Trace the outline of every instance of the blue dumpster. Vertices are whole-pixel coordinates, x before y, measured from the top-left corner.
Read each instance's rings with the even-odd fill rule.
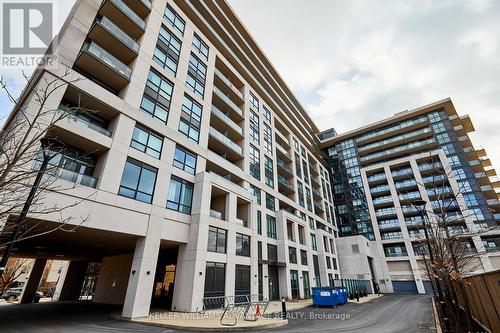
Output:
[[[337,289],[333,287],[319,287],[315,288],[312,288],[313,300],[313,307],[324,306],[334,306],[339,304],[339,294]]]
[[[347,289],[345,288],[338,288],[339,296],[339,303],[342,304],[346,304],[348,301],[348,296]]]

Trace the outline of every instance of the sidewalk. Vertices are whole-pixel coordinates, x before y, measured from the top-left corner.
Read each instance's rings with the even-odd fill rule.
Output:
[[[282,305],[281,301],[274,301],[269,303],[268,308],[257,321],[245,321],[242,309],[236,310],[232,316],[225,317],[223,322],[227,324],[234,324],[236,318],[236,325],[232,326],[226,326],[221,324],[222,310],[213,310],[202,313],[195,313],[173,312],[153,309],[148,317],[138,318],[130,320],[122,318],[117,314],[111,315],[115,319],[119,319],[142,324],[151,325],[173,329],[177,329],[191,331],[229,331],[258,330],[269,329],[283,326],[288,324],[288,320],[284,320],[279,317],[282,309]],[[307,300],[287,301],[286,304],[287,312],[295,311],[312,306],[312,299],[306,299]],[[355,300],[349,300],[349,303],[363,304],[383,296],[381,295],[371,295],[359,299],[359,303]],[[253,315],[257,311],[254,307],[249,313]],[[263,312],[262,307],[259,311]]]

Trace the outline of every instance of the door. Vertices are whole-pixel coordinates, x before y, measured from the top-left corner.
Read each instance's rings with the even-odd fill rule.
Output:
[[[392,282],[394,293],[407,293],[416,294],[418,293],[415,281],[392,281]]]
[[[291,270],[290,273],[290,281],[291,285],[292,299],[299,299],[300,297],[299,292],[298,273],[296,270]]]
[[[311,295],[310,290],[309,276],[307,271],[303,271],[302,273],[303,277],[304,298],[310,298]]]
[[[226,267],[224,263],[208,262],[206,264],[205,284],[204,293],[204,304],[207,309],[221,308],[224,304],[223,296],[225,295],[225,273]]]
[[[269,299],[272,300],[279,300],[279,291],[278,272],[278,268],[274,266],[269,266],[268,268],[268,272],[269,292]]]

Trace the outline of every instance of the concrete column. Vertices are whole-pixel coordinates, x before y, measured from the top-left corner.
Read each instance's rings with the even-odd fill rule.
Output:
[[[79,261],[71,261],[68,266],[67,272],[66,272],[63,285],[60,292],[58,300],[77,300],[79,296],[80,291],[85,278],[86,271],[88,264],[87,262]]]
[[[70,267],[69,263],[66,263],[63,267],[60,274],[56,284],[54,294],[52,298],[53,301],[58,301],[60,297],[61,292],[64,285],[65,279],[68,272],[69,267]]]
[[[22,294],[20,300],[20,304],[28,303],[32,303],[42,276],[47,260],[48,259],[36,259],[31,270],[30,275],[26,283]]]
[[[143,317],[149,315],[151,300],[160,244],[161,226],[161,219],[156,217],[151,217],[149,223],[147,236],[138,238],[134,254],[126,293],[122,316],[126,318],[130,318]]]

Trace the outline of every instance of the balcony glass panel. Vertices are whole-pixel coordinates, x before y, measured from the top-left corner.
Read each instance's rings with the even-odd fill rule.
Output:
[[[242,147],[241,147],[226,136],[214,128],[210,126],[209,133],[211,135],[218,140],[240,155],[243,155],[243,151]]]
[[[122,30],[106,17],[100,17],[102,18],[98,19],[98,23],[103,27],[109,32],[119,39],[122,43],[126,45],[131,49],[138,53],[139,49],[139,44],[134,41],[129,35],[122,31]]]
[[[94,42],[88,42],[83,46],[83,51],[87,52],[97,59],[101,61],[128,79],[130,79],[131,73],[131,69],[101,47]]]
[[[120,0],[108,0],[110,1],[125,14],[138,26],[143,30],[145,30],[146,23],[131,9],[122,1]]]

